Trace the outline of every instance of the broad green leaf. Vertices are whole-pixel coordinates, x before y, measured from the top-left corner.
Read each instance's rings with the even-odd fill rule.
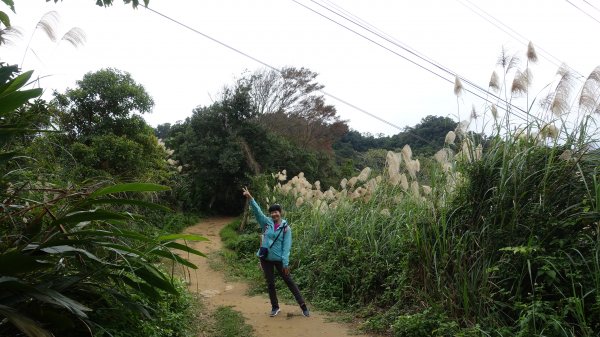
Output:
[[[7,96],[9,94],[13,92],[15,92],[22,87],[27,84],[33,73],[33,71],[28,71],[19,75],[11,81],[4,91],[0,93],[0,99]]]
[[[134,269],[134,274],[144,281],[150,285],[158,288],[165,291],[173,294],[177,293],[177,292],[172,283],[161,273],[155,268],[147,264],[143,264],[138,268]]]
[[[122,214],[107,211],[103,210],[93,210],[91,211],[84,211],[80,212],[72,213],[62,218],[57,219],[51,223],[51,226],[55,226],[61,224],[74,224],[86,221],[103,220],[121,220],[130,219],[130,217]]]
[[[83,318],[87,318],[85,311],[91,311],[93,310],[80,303],[72,299],[53,289],[47,288],[37,288],[38,292],[36,293],[32,293],[31,296],[43,302],[53,304],[68,310],[74,314],[78,316]]]
[[[9,6],[12,11],[15,12],[14,1],[12,0],[2,0],[2,2],[6,4],[8,6]]]
[[[64,245],[60,246],[54,246],[42,248],[40,250],[46,253],[51,254],[77,253],[80,253],[93,260],[104,264],[105,262],[101,260],[93,254],[86,250],[70,246]]]
[[[22,274],[27,273],[32,273],[40,269],[49,267],[47,264],[40,262],[41,258],[24,254],[19,251],[12,251],[0,255],[0,275],[4,275],[6,276]]]
[[[16,310],[10,307],[0,304],[0,315],[5,317],[15,326],[23,333],[30,337],[54,337],[51,333],[44,329],[31,319],[21,314]]]
[[[197,269],[198,267],[194,264],[187,260],[173,253],[167,251],[163,251],[159,249],[155,249],[157,250],[153,250],[149,253],[159,256],[175,261],[180,264],[181,264],[193,269]]]
[[[31,99],[38,97],[42,94],[42,88],[35,88],[37,89],[32,89],[20,91],[16,91],[8,94],[0,99],[0,115],[4,115],[13,111],[27,103]]]
[[[197,250],[185,245],[175,242],[169,242],[163,245],[166,247],[176,249],[183,251],[200,256],[205,257],[207,256],[203,253]]]
[[[139,233],[130,231],[117,231],[95,230],[85,230],[81,231],[72,232],[71,234],[75,234],[79,236],[106,237],[123,238],[127,238],[155,244],[156,241],[149,237]]]
[[[133,257],[142,257],[146,254],[144,252],[140,251],[125,245],[121,245],[113,243],[105,242],[97,244],[110,248],[118,253],[123,255],[127,255]]]
[[[98,190],[91,194],[92,197],[95,197],[110,194],[125,192],[154,192],[170,190],[170,188],[166,186],[156,184],[146,183],[127,183],[123,184],[119,184],[111,186],[106,187]]]
[[[6,27],[10,27],[11,25],[9,16],[4,12],[2,11],[0,11],[0,22],[6,26]]]
[[[165,206],[150,202],[140,200],[128,199],[88,199],[79,207],[83,206],[99,204],[127,205],[133,205],[142,207],[152,209],[168,212],[173,212],[171,209]]]
[[[194,241],[208,241],[208,239],[202,236],[193,234],[169,234],[167,235],[159,236],[157,239],[160,241],[183,240]]]
[[[132,288],[141,291],[149,297],[155,299],[159,298],[160,294],[152,287],[145,283],[135,281],[123,273],[118,274],[120,275],[112,275],[112,279],[116,281],[120,281],[126,284]]]
[[[20,68],[16,65],[12,65],[6,66],[7,65],[3,65],[1,66],[0,67],[0,93],[2,93],[10,84],[11,79],[13,75],[18,73]]]

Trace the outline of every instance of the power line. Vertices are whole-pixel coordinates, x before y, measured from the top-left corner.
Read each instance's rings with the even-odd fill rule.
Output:
[[[465,4],[460,0],[455,0],[460,4],[478,16],[524,45],[528,44],[530,40],[486,11],[469,0],[463,0],[470,5]],[[553,64],[558,67],[562,66],[564,62],[545,49],[538,45],[536,45],[536,49],[540,52],[541,56]],[[585,78],[582,74],[573,68],[569,66],[570,69],[581,78]]]
[[[591,7],[595,9],[595,10],[600,12],[600,9],[593,4],[591,3],[587,0],[582,0]]]
[[[578,6],[573,3],[569,0],[564,0],[574,7],[598,23],[600,23],[600,21],[596,18],[585,11]]]
[[[173,18],[155,10],[149,7],[146,7],[147,10],[189,30],[198,34],[220,45],[254,61],[266,67],[281,74],[281,70],[244,52],[230,45],[220,41],[202,32]],[[355,109],[360,112],[378,120],[401,131],[406,131],[405,129],[376,115],[349,102],[325,91],[319,90],[320,93]],[[415,137],[432,145],[434,145],[431,141],[424,138],[413,132],[409,131]]]
[[[498,107],[504,110],[515,115],[525,121],[528,119],[524,117],[517,115],[516,111],[510,111],[509,106],[523,113],[528,114],[525,110],[513,105],[509,102],[479,86],[445,67],[440,65],[424,56],[417,51],[411,49],[410,47],[404,46],[380,35],[351,19],[323,5],[311,0],[314,3],[343,18],[398,47],[441,70],[462,80],[477,89],[493,97],[506,104],[506,107]],[[301,3],[296,0],[291,0],[295,3],[353,33],[386,50],[433,74],[438,77],[450,83],[454,83],[455,82],[436,72],[397,52],[343,24],[312,8]],[[484,97],[466,88],[462,89],[485,101],[494,104],[486,97]],[[538,117],[532,116],[534,118],[539,119]]]

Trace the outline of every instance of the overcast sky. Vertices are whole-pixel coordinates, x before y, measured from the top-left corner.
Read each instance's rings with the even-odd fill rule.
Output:
[[[110,67],[130,72],[135,80],[143,84],[156,103],[153,113],[145,116],[151,125],[182,120],[191,115],[192,109],[199,105],[209,105],[224,85],[229,84],[245,70],[253,71],[261,65],[153,13],[141,7],[135,10],[118,0],[109,9],[95,6],[95,0],[65,0],[57,4],[36,0],[17,0],[16,5],[17,15],[12,16],[13,25],[21,29],[24,37],[2,50],[2,62],[20,63],[34,27],[44,13],[53,10],[60,14],[60,32],[75,26],[82,28],[87,34],[87,43],[76,50],[67,43],[53,44],[38,30],[34,35],[23,65],[23,69],[34,69],[39,76],[52,75],[41,80],[41,85],[49,92],[70,87],[87,72]],[[326,86],[326,91],[399,126],[413,125],[426,115],[456,116],[457,103],[452,84],[363,39],[289,0],[150,0],[150,7],[276,67],[289,66],[306,67],[320,74],[317,80]],[[334,3],[387,33],[399,41],[486,88],[502,47],[510,53],[525,54],[526,46],[468,9],[466,0],[423,0],[419,1],[363,0],[319,0],[325,5]],[[536,45],[567,64],[586,76],[600,63],[600,49],[595,41],[600,25],[564,0],[530,0],[472,1],[484,10]],[[394,134],[396,129],[328,97],[351,127],[362,132]],[[552,80],[558,67],[541,56],[539,63],[533,66],[535,93]],[[484,109],[483,101],[465,93],[459,103],[464,118],[473,104],[479,110]],[[600,0],[569,0],[600,20],[600,12],[589,4],[600,8]],[[309,0],[297,0],[331,17],[341,20]],[[404,51],[369,34],[404,56],[411,56]]]

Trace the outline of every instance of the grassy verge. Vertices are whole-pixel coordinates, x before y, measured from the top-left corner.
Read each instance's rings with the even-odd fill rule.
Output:
[[[221,230],[220,235],[225,249],[219,252],[219,259],[215,259],[220,266],[214,266],[225,272],[226,276],[232,279],[242,280],[249,283],[249,295],[253,295],[264,292],[264,280],[258,264],[258,260],[254,254],[260,243],[258,236],[259,231],[256,224],[247,225],[243,232],[239,232],[240,220],[236,219],[227,225]]]
[[[232,309],[231,307],[221,306],[212,314],[214,329],[210,337],[250,337],[254,336],[253,329],[252,327],[245,323],[245,319],[240,313]]]
[[[197,336],[202,337],[255,337],[254,332],[252,327],[245,323],[245,319],[241,314],[230,307],[224,306],[219,307],[213,312],[209,312],[207,308],[204,305],[200,304],[197,316],[199,319],[196,325]]]

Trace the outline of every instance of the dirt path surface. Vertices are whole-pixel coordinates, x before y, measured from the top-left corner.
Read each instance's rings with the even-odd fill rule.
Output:
[[[257,337],[304,337],[323,336],[334,337],[357,336],[367,337],[364,335],[358,335],[352,332],[349,327],[340,323],[328,322],[326,314],[311,311],[311,317],[307,318],[302,316],[299,307],[295,305],[288,305],[281,303],[281,311],[278,316],[272,318],[267,315],[270,310],[270,304],[267,296],[251,296],[245,295],[248,287],[245,283],[227,281],[223,273],[210,268],[208,259],[192,255],[188,258],[199,267],[197,271],[191,271],[191,281],[189,287],[191,291],[198,292],[205,298],[205,302],[211,310],[219,306],[230,306],[243,314],[249,324],[254,328]],[[187,228],[185,232],[202,235],[206,237],[211,241],[190,243],[194,248],[208,254],[219,250],[222,246],[219,234],[220,230],[233,219],[229,218],[209,218],[194,226]],[[278,292],[289,291],[287,288],[283,289],[279,288]]]

